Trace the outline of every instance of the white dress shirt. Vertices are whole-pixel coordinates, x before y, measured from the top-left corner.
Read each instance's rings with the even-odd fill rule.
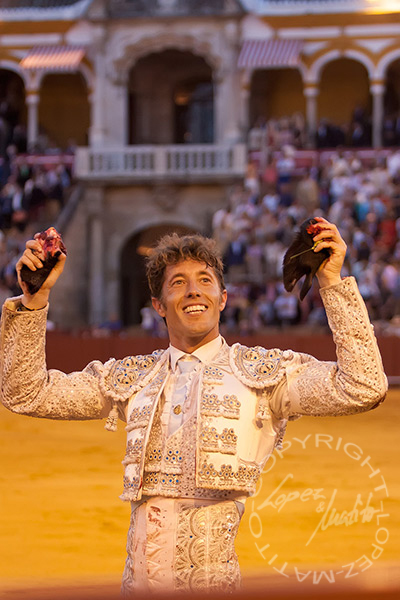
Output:
[[[200,379],[195,376],[199,373],[202,363],[206,364],[212,361],[216,356],[220,350],[223,344],[222,337],[218,337],[199,348],[190,354],[184,352],[171,345],[169,347],[170,373],[164,389],[163,396],[164,405],[161,418],[161,422],[164,436],[168,437],[174,433],[179,427],[196,413],[195,399],[197,398],[197,387]]]

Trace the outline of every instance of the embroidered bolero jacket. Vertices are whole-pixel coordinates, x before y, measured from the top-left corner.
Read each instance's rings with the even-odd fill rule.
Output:
[[[320,289],[337,350],[337,362],[320,361],[307,354],[259,347],[250,348],[237,344],[230,347],[225,343],[212,363],[201,366],[197,401],[196,484],[199,488],[253,492],[263,466],[276,445],[280,442],[288,420],[302,415],[325,416],[347,415],[372,409],[383,400],[388,387],[379,352],[365,306],[353,278],[349,276],[338,285]],[[116,413],[125,421],[128,439],[125,460],[124,492],[121,497],[125,500],[139,500],[142,494],[144,464],[147,444],[156,409],[165,383],[169,366],[167,351],[157,351],[150,355],[128,357],[121,360],[110,359],[106,364],[94,360],[82,371],[68,374],[55,370],[46,370],[45,355],[46,309],[33,312],[16,312],[19,299],[10,299],[4,304],[1,329],[1,399],[4,405],[14,412],[38,417],[58,419],[93,419],[105,417],[111,412],[108,422],[111,429]],[[179,466],[170,465],[171,476],[179,472]]]

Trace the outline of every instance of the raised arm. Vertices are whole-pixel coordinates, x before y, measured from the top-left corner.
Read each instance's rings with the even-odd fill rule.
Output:
[[[387,389],[387,380],[383,370],[382,360],[364,302],[353,277],[342,279],[340,274],[346,251],[346,246],[336,226],[322,218],[318,218],[322,231],[314,237],[314,241],[319,243],[316,248],[316,252],[328,247],[332,254],[321,266],[317,274],[321,287],[320,292],[336,346],[337,362],[320,361],[306,354],[294,353],[286,369],[286,387],[272,399],[271,407],[276,414],[286,418],[294,415],[333,416],[350,414],[365,411],[374,407],[384,399]]]
[[[64,268],[65,255],[62,255],[42,286],[34,295],[30,295],[26,286],[19,276],[23,264],[34,270],[42,265],[41,245],[36,240],[29,240],[26,245],[26,249],[16,266],[23,295],[6,301],[3,308],[1,326],[0,372],[1,392],[1,401],[6,407],[14,412],[32,416],[59,419],[96,419],[107,415],[110,409],[111,403],[103,391],[102,383],[108,368],[98,361],[92,362],[81,372],[72,373],[68,375],[56,370],[47,370],[45,352],[45,340],[49,293]]]
[[[289,415],[302,414],[317,416],[337,416],[366,411],[378,405],[385,397],[387,390],[387,380],[383,370],[382,360],[364,302],[359,292],[354,278],[350,277],[333,286],[321,289],[321,294],[336,347],[337,362],[319,361],[307,354],[298,354],[287,370],[287,383],[288,399],[287,408]]]

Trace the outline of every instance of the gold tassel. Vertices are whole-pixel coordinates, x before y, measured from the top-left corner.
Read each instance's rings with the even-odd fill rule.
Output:
[[[109,431],[117,431],[118,411],[117,406],[114,404],[106,420],[105,429]]]

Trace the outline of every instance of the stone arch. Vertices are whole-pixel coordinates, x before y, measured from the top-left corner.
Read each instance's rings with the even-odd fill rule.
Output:
[[[190,50],[184,50],[174,47],[144,54],[130,69],[127,82],[129,111],[127,140],[129,144],[169,144],[192,143],[213,143],[215,136],[214,126],[215,118],[215,87],[213,81],[213,71],[204,57],[194,53]]]
[[[30,75],[19,66],[19,64],[14,61],[10,60],[0,59],[0,69],[8,70],[13,72],[19,76],[22,80],[26,89],[29,87]]]
[[[303,83],[305,83],[306,82],[308,70],[305,64],[301,61],[299,61],[298,65],[297,63],[297,68],[299,71],[301,75]]]
[[[391,63],[400,58],[400,48],[396,48],[383,56],[376,67],[375,74],[375,79],[380,80],[384,80],[386,75],[387,68],[389,67]]]
[[[136,42],[132,42],[130,36],[121,36],[116,52],[115,58],[113,59],[115,70],[127,74],[139,59],[149,54],[161,52],[168,49],[175,49],[190,52],[205,59],[213,71],[219,70],[221,63],[221,57],[212,51],[212,46],[210,42],[196,38],[195,36],[187,35],[181,36],[168,33],[164,33],[156,36],[146,37]]]
[[[80,70],[65,72],[53,71],[49,70],[42,75],[40,82],[40,99],[38,113],[40,126],[43,133],[60,148],[66,148],[72,143],[79,145],[88,145],[88,133],[90,125],[90,111],[89,92],[86,79]]]
[[[372,108],[372,101],[369,74],[365,66],[359,61],[343,54],[326,64],[320,74],[318,104],[318,118],[327,120],[330,128],[335,131],[333,145],[349,143],[356,145],[368,145],[370,141],[370,130],[369,119]]]
[[[372,60],[366,55],[364,53],[354,49],[349,49],[344,51],[343,55],[347,58],[357,61],[364,65],[368,73],[370,80],[374,80],[375,76],[376,67]]]
[[[0,145],[0,156],[5,157],[7,146],[12,143],[17,146],[17,151],[21,153],[26,151],[27,142],[26,137],[27,115],[27,110],[26,97],[28,92],[27,87],[27,79],[25,75],[17,65],[11,61],[0,61],[1,78],[0,81],[0,97],[2,117],[4,117],[4,121],[1,134]]]
[[[320,76],[323,69],[328,63],[341,57],[341,54],[339,50],[332,50],[322,55],[317,59],[316,59],[309,69],[306,78],[306,83],[311,84],[318,84],[320,80]]]
[[[387,65],[383,85],[384,89],[383,102],[383,144],[390,146],[399,145],[398,119],[400,114],[400,55],[399,55]]]
[[[150,299],[150,294],[145,273],[145,264],[144,259],[150,249],[162,235],[169,233],[176,232],[181,234],[197,232],[197,228],[175,223],[159,223],[137,229],[128,236],[121,245],[119,254],[120,270],[120,313],[124,326],[137,325],[141,323],[141,309],[149,303]]]
[[[313,84],[319,83],[322,71],[327,64],[340,58],[348,58],[361,63],[366,69],[371,80],[376,76],[376,67],[370,58],[362,52],[354,49],[349,49],[342,52],[336,49],[328,52],[320,56],[311,66],[305,76],[305,81],[310,84],[315,83]]]

